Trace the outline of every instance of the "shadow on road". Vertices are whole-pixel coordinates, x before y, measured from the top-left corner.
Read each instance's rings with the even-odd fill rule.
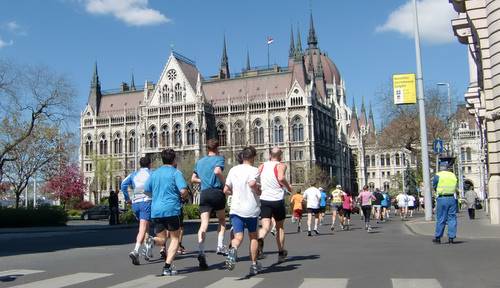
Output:
[[[7,237],[0,239],[0,247],[5,247],[5,249],[0,249],[0,257],[7,256],[11,256],[34,253],[42,253],[77,248],[81,248],[103,246],[110,246],[128,244],[134,243],[137,231],[137,227],[128,227],[107,229],[80,231],[66,231],[39,233],[26,233],[19,235],[21,233],[13,233],[13,239]],[[196,234],[199,227],[199,222],[186,222],[184,228],[184,235]],[[217,231],[217,223],[210,223],[208,228],[208,232]]]

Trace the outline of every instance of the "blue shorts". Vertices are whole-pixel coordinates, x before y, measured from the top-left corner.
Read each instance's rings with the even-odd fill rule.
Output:
[[[142,202],[132,203],[132,209],[135,215],[138,220],[142,220],[151,221],[151,201],[146,201]]]
[[[249,231],[247,232],[252,233],[257,231],[258,217],[252,217],[246,218],[238,216],[238,215],[233,214],[229,216],[231,217],[230,218],[234,233],[243,233],[245,228]]]

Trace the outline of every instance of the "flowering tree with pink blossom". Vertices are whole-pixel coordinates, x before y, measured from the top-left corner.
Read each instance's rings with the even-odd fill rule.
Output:
[[[60,172],[53,176],[52,178],[48,180],[43,189],[46,193],[50,194],[61,201],[62,206],[65,207],[69,203],[73,201],[80,201],[84,196],[86,187],[83,176],[77,164],[66,164],[65,166],[61,167]]]

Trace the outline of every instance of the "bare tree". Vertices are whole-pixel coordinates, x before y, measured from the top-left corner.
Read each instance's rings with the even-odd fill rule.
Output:
[[[9,153],[13,160],[8,162],[5,166],[5,175],[11,185],[16,198],[16,208],[18,208],[21,195],[28,185],[30,180],[38,173],[48,173],[48,170],[43,169],[50,167],[49,163],[57,161],[59,156],[63,152],[59,149],[62,147],[59,143],[58,131],[57,127],[51,126],[46,126],[38,125],[27,139],[14,147]]]
[[[55,74],[45,67],[37,66],[20,66],[0,59],[0,96],[2,103],[0,110],[0,120],[2,124],[0,128],[0,183],[4,175],[4,169],[7,162],[11,162],[16,160],[18,156],[15,150],[32,136],[37,127],[46,123],[56,123],[61,124],[71,113],[75,109],[71,106],[75,93],[73,88],[69,81],[63,76]],[[8,133],[15,130],[19,133]]]

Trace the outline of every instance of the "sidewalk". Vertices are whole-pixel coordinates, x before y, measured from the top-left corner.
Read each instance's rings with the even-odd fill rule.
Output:
[[[458,219],[457,235],[457,239],[463,238],[464,239],[500,239],[500,225],[494,225],[490,224],[488,216],[482,211],[476,211],[476,219],[471,221],[468,217],[467,210],[462,210],[461,213],[457,214]],[[413,220],[411,220],[405,223],[406,225],[413,233],[431,237],[434,237],[435,225],[435,221],[426,222],[422,216]],[[446,236],[446,229],[444,236]]]

